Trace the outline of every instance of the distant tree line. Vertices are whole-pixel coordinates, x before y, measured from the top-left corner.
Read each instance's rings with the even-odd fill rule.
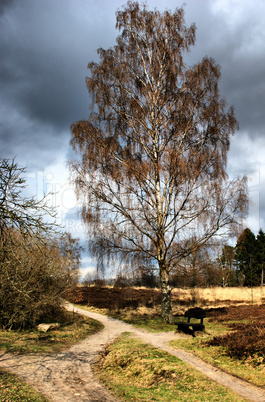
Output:
[[[265,234],[261,228],[256,237],[250,229],[246,227],[239,236],[235,246],[225,244],[221,246],[217,243],[211,243],[199,248],[186,258],[177,266],[173,269],[170,281],[171,288],[178,287],[188,288],[197,287],[220,286],[224,287],[229,286],[258,286],[264,282],[265,254]],[[83,280],[83,284],[88,285],[112,285],[117,287],[136,286],[142,286],[150,288],[160,287],[160,281],[158,269],[154,266],[145,266],[141,265],[136,269],[135,268],[131,272],[127,270],[125,275],[121,270],[116,277],[111,279],[105,279],[100,275],[100,271],[87,275]]]

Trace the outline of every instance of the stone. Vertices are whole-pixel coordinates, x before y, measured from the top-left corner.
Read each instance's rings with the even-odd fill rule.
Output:
[[[37,326],[38,331],[42,332],[46,332],[50,330],[56,329],[60,327],[60,324],[58,323],[52,323],[48,324],[42,323]]]

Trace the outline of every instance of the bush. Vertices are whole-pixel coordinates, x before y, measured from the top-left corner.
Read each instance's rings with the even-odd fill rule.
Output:
[[[73,279],[69,274],[67,267],[58,247],[55,242],[48,242],[45,244],[37,243],[30,237],[26,238],[17,232],[13,232],[12,237],[9,233],[9,240],[5,242],[5,257],[0,264],[0,325],[7,329],[20,329],[34,326],[37,322],[53,320],[60,310],[61,302],[61,298],[66,287],[70,285]],[[3,257],[3,252],[0,252],[0,257]]]
[[[246,360],[249,358],[253,359],[254,364],[265,364],[265,322],[261,323],[257,323],[251,324],[233,324],[232,327],[235,331],[224,336],[218,336],[207,342],[206,341],[206,346],[220,346],[224,347],[228,356],[238,359],[242,360]]]
[[[19,168],[16,162],[5,159],[0,159],[0,326],[8,329],[15,328],[24,328],[33,326],[39,321],[53,319],[60,309],[60,299],[67,286],[76,282],[79,265],[81,248],[76,240],[66,233],[59,236],[58,229],[54,222],[49,224],[43,216],[47,214],[55,220],[56,215],[53,209],[49,207],[46,199],[38,201],[34,197],[26,198],[22,194],[26,186],[24,176],[25,168]]]

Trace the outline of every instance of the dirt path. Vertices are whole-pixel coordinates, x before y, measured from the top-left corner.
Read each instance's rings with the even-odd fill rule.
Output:
[[[0,366],[18,375],[33,385],[44,394],[52,401],[56,402],[71,401],[91,401],[95,402],[114,401],[118,401],[118,399],[112,396],[106,388],[97,381],[92,372],[91,366],[98,354],[104,347],[108,343],[112,341],[123,332],[131,332],[139,338],[174,355],[184,361],[190,364],[210,378],[234,390],[235,392],[249,400],[257,402],[265,402],[265,390],[262,390],[223,372],[205,363],[201,360],[190,354],[182,350],[177,350],[169,347],[167,343],[171,340],[187,336],[174,333],[151,333],[140,330],[130,325],[115,319],[98,314],[84,311],[68,304],[67,308],[102,322],[104,325],[104,329],[98,333],[85,339],[72,347],[66,351],[56,354],[42,356],[28,355],[27,356],[19,355],[4,354],[0,356]]]

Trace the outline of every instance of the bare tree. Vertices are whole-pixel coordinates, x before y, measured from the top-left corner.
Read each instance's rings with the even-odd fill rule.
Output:
[[[71,234],[66,232],[60,236],[55,242],[55,246],[59,248],[61,258],[64,262],[64,269],[68,274],[68,279],[69,285],[77,284],[80,278],[81,260],[81,254],[84,249],[79,243],[79,239],[73,238]]]
[[[100,62],[88,64],[90,75],[85,82],[93,100],[91,113],[88,119],[76,122],[71,127],[72,134],[71,145],[79,156],[71,165],[78,195],[83,198],[83,219],[88,225],[92,251],[103,259],[113,253],[122,258],[131,257],[155,262],[159,265],[162,294],[162,315],[166,321],[171,321],[170,289],[168,285],[169,273],[182,259],[226,227],[234,230],[240,217],[245,213],[247,200],[245,179],[228,181],[226,173],[226,164],[230,137],[238,127],[233,108],[228,109],[225,101],[221,98],[218,87],[220,68],[212,59],[206,57],[199,63],[189,67],[184,62],[184,56],[195,42],[195,25],[186,28],[183,9],[178,9],[173,13],[169,12],[149,11],[145,5],[141,6],[136,2],[129,1],[125,7],[116,13],[117,21],[116,26],[121,32],[116,41],[116,46],[107,50],[99,49]],[[196,242],[189,241],[196,234]]]
[[[22,328],[33,326],[40,320],[49,320],[63,311],[62,306],[62,297],[67,287],[77,283],[81,249],[77,241],[66,233],[59,236],[59,228],[54,222],[50,223],[45,219],[45,213],[55,218],[54,210],[50,208],[45,200],[37,201],[34,197],[24,198],[23,191],[26,186],[26,182],[23,176],[25,169],[19,167],[16,161],[0,160],[0,325],[8,329],[15,328]]]
[[[235,285],[236,281],[236,271],[234,266],[235,248],[235,247],[225,244],[222,248],[222,253],[219,259],[220,267],[222,275],[222,285],[223,287],[228,286]]]
[[[54,232],[56,227],[55,222],[56,213],[52,208],[48,206],[47,200],[43,199],[39,201],[34,197],[27,198],[23,196],[23,192],[26,186],[26,180],[23,176],[26,171],[24,167],[19,167],[15,160],[1,159],[0,162],[0,242],[3,241],[4,233],[8,233],[9,229],[16,229],[22,234],[27,234],[27,235],[46,232],[46,233],[52,230]],[[53,222],[51,223],[45,221],[44,216],[46,214],[53,218]]]

